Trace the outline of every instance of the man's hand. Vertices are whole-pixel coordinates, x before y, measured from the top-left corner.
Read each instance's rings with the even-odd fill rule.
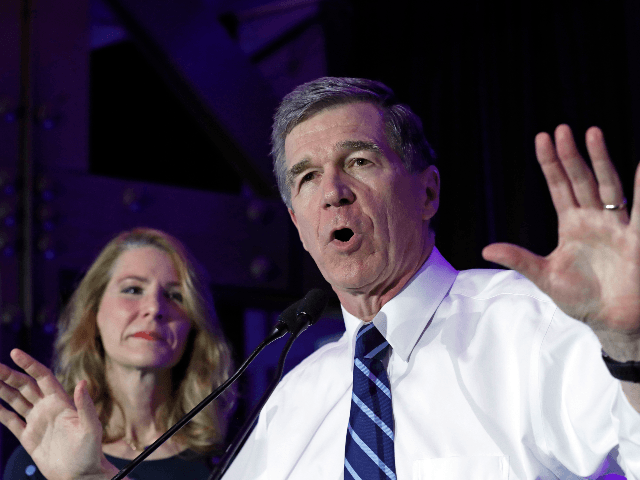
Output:
[[[523,248],[509,244],[491,244],[482,251],[484,258],[520,272],[538,286],[544,292],[567,314],[588,324],[599,337],[605,350],[614,358],[621,361],[640,361],[640,166],[636,172],[633,201],[630,217],[625,206],[616,210],[605,209],[604,205],[620,205],[625,201],[619,177],[609,158],[602,132],[594,126],[586,132],[586,143],[595,176],[578,153],[570,128],[566,125],[559,125],[555,132],[555,147],[549,134],[541,133],[536,136],[536,154],[547,182],[558,217],[559,241],[553,252],[546,257],[536,255]]]
[[[0,405],[0,422],[14,434],[32,458],[44,476],[50,480],[91,479],[109,479],[119,471],[107,461],[102,452],[102,428],[92,401],[87,390],[86,381],[79,382],[74,391],[74,400],[70,399],[51,371],[21,350],[13,349],[11,356],[15,363],[28,374],[23,374],[0,363],[0,398],[12,407],[14,411],[8,410]]]

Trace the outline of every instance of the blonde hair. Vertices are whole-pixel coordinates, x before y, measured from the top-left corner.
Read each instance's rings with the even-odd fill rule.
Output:
[[[81,281],[61,315],[54,351],[54,371],[65,390],[72,396],[76,384],[81,380],[87,380],[89,392],[95,404],[104,430],[103,443],[109,443],[124,438],[124,431],[110,433],[106,428],[114,408],[119,408],[112,398],[106,379],[104,351],[96,323],[98,309],[116,262],[123,252],[131,249],[150,246],[167,253],[172,260],[182,283],[183,307],[193,325],[184,352],[178,363],[171,370],[172,394],[166,407],[157,414],[157,424],[165,429],[170,427],[228,378],[231,365],[230,350],[220,330],[205,272],[180,241],[161,231],[148,228],[137,228],[120,234],[105,246]],[[227,415],[233,404],[234,391],[220,397],[196,416],[173,437],[193,451],[204,453],[220,447],[225,437],[227,425]]]

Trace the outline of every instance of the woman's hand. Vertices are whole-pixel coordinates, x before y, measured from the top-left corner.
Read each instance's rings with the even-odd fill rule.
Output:
[[[18,367],[22,368],[27,374],[21,373],[0,363],[0,399],[4,400],[13,410],[6,409],[0,405],[0,422],[13,433],[34,461],[44,476],[50,480],[91,479],[109,479],[119,471],[106,460],[102,452],[102,427],[93,403],[88,393],[86,380],[79,382],[75,389],[73,400],[69,397],[51,371],[43,365],[21,350],[15,348],[11,353],[11,357]]]

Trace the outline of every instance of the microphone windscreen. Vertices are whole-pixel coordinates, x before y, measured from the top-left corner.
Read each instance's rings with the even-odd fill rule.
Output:
[[[302,300],[299,300],[294,303],[286,308],[278,317],[278,322],[283,322],[287,327],[288,331],[293,331],[297,324],[297,314],[298,308]]]
[[[296,316],[304,315],[308,317],[309,325],[313,324],[318,320],[328,301],[328,295],[321,289],[316,288],[309,291],[300,302],[296,312]]]

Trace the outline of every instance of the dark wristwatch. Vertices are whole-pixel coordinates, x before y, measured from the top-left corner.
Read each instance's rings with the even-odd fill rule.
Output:
[[[601,353],[604,361],[612,376],[620,380],[632,382],[636,383],[640,383],[640,362],[635,362],[631,361],[627,362],[620,362],[613,359],[604,352]]]

